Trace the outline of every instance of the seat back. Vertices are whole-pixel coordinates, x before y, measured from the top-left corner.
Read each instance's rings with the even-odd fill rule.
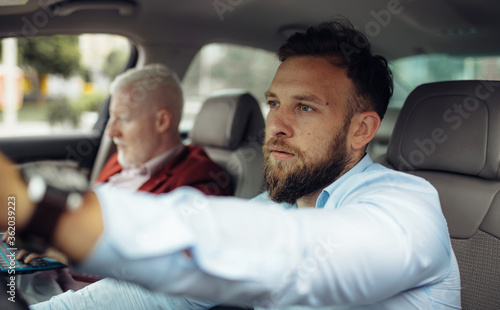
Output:
[[[389,144],[387,155],[383,163],[397,170],[405,171],[425,178],[438,190],[443,212],[447,220],[453,248],[458,261],[461,279],[463,309],[500,309],[500,134],[500,81],[454,81],[426,84],[418,87],[408,97],[401,111]]]
[[[235,197],[251,198],[262,192],[264,184],[262,170],[263,160],[262,147],[265,123],[259,104],[255,98],[247,92],[236,90],[227,90],[213,95],[206,100],[196,118],[193,129],[189,135],[193,145],[202,146],[211,158],[229,173]]]
[[[382,122],[380,127],[375,135],[368,145],[366,151],[371,157],[371,158],[375,159],[385,155],[387,152],[388,144],[390,140],[392,133],[400,111],[400,109],[392,108],[388,108],[385,114]]]

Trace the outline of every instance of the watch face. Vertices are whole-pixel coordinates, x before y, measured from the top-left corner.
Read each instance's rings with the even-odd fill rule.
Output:
[[[47,188],[47,184],[46,183],[42,177],[38,175],[34,175],[31,179],[28,185],[28,192],[29,196],[34,203],[39,203],[43,198],[45,194]]]
[[[81,194],[74,192],[73,192],[69,194],[66,203],[66,207],[68,211],[73,212],[79,209],[81,206],[83,202],[83,198]]]
[[[37,162],[23,165],[21,168],[22,174],[27,181],[37,176],[41,178],[47,185],[57,188],[61,190],[70,192],[74,191],[79,192],[85,192],[89,187],[89,183],[84,174],[73,168],[61,163],[53,162]],[[35,184],[40,183],[35,180]]]

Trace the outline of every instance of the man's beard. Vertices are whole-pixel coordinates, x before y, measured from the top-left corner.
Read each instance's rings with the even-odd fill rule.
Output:
[[[288,146],[284,141],[278,138],[273,138],[267,141],[264,146],[264,176],[269,198],[278,203],[288,203],[293,204],[300,198],[310,195],[324,188],[339,178],[346,170],[351,162],[351,158],[346,151],[347,127],[340,131],[330,144],[329,149],[330,151],[326,157],[317,162],[308,162],[302,151],[298,149]],[[298,163],[291,163],[277,161],[272,159],[269,149],[272,146],[280,147],[294,154]]]

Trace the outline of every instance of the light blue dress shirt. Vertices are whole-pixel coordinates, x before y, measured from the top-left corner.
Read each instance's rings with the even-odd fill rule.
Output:
[[[136,294],[154,309],[164,303],[163,309],[175,309],[174,302],[185,303],[177,309],[204,309],[209,307],[210,301],[263,308],[307,309],[314,306],[326,309],[460,309],[460,283],[458,267],[450,242],[446,222],[442,213],[437,192],[428,182],[420,178],[385,168],[365,156],[356,166],[322,191],[316,202],[315,208],[298,209],[289,205],[285,208],[268,200],[263,194],[250,201],[236,198],[208,197],[193,189],[183,188],[162,196],[128,192],[104,185],[96,189],[103,213],[104,231],[93,252],[79,268],[82,272],[95,273],[134,282],[160,294],[146,291],[137,286],[108,279],[123,290],[129,301]],[[106,310],[111,310],[109,301],[95,299],[95,306],[107,303]],[[66,309],[63,302],[51,309]],[[118,310],[127,308],[127,300]],[[171,297],[179,294],[190,298]],[[185,254],[187,248],[193,257]],[[196,299],[209,301],[196,303]]]

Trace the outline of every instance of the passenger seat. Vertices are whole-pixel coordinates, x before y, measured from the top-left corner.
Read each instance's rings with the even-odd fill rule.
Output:
[[[435,186],[439,193],[443,211],[447,220],[453,248],[459,264],[462,292],[462,306],[464,310],[471,309],[496,310],[500,308],[500,81],[478,81],[456,81],[425,84],[416,88],[408,97],[401,111],[388,147],[387,157],[381,162],[393,168],[423,177]]]
[[[246,91],[234,90],[224,90],[216,93],[206,100],[195,120],[194,127],[190,134],[192,144],[203,147],[209,156],[213,160],[229,173],[232,186],[235,196],[245,198],[252,198],[263,191],[264,185],[262,172],[263,160],[262,147],[265,123],[260,107],[256,99]]]

